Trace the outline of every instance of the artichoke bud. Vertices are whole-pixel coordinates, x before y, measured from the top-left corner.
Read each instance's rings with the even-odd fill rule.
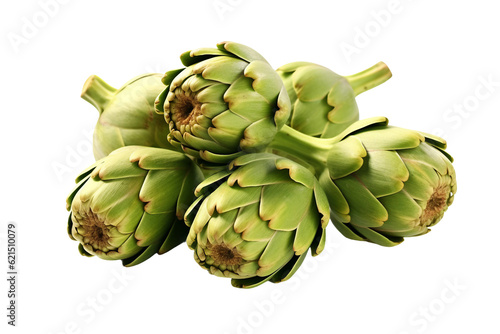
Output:
[[[218,49],[207,48],[194,50],[181,55],[181,59],[186,68],[166,73],[162,82],[168,86],[157,98],[156,107],[158,112],[163,112],[170,129],[169,140],[173,146],[181,148],[188,154],[198,159],[215,164],[225,164],[245,152],[261,152],[286,122],[290,114],[290,100],[279,76],[262,56],[252,49],[243,45],[231,42],[218,44]]]
[[[94,155],[96,160],[103,158],[116,149],[124,146],[135,145],[174,149],[167,139],[168,125],[164,120],[163,116],[156,114],[154,108],[154,102],[157,96],[164,88],[161,80],[162,74],[144,74],[129,81],[119,89],[113,88],[97,76],[93,75],[88,78],[83,87],[81,97],[96,107],[100,115],[94,131],[93,140]]]
[[[322,252],[325,242],[325,229],[329,221],[329,207],[327,198],[313,174],[304,167],[288,159],[276,155],[264,153],[255,153],[241,156],[232,161],[227,170],[214,174],[201,183],[196,190],[198,198],[187,211],[185,218],[190,230],[186,241],[189,247],[194,250],[194,256],[199,265],[216,276],[232,278],[232,283],[234,287],[249,288],[257,286],[267,281],[277,283],[288,279],[296,272],[310,248],[313,256]]]
[[[280,67],[277,71],[284,83],[292,104],[292,111],[287,125],[307,135],[324,138],[333,138],[359,119],[359,112],[355,97],[362,92],[377,86],[390,78],[392,74],[386,65],[381,62],[366,70],[354,75],[345,77],[337,74],[325,67],[310,62],[295,62]]]
[[[82,254],[89,256],[94,255],[107,260],[121,260],[125,266],[132,266],[141,263],[156,253],[162,254],[184,242],[189,230],[182,219],[186,210],[195,198],[194,189],[203,179],[203,175],[197,166],[184,154],[166,149],[136,146],[125,146],[114,151],[82,172],[77,179],[78,184],[67,199],[67,209],[71,210],[68,226],[68,232],[71,238],[80,242],[79,249]]]
[[[369,241],[385,246],[393,246],[402,242],[404,237],[417,236],[430,232],[429,228],[439,222],[447,208],[452,204],[457,189],[456,178],[451,156],[445,152],[446,142],[441,138],[419,132],[396,127],[388,126],[386,121],[376,119],[372,122],[362,121],[356,123],[339,136],[341,140],[330,149],[327,160],[328,169],[320,176],[320,182],[328,197],[331,205],[332,222],[344,236],[352,239]]]

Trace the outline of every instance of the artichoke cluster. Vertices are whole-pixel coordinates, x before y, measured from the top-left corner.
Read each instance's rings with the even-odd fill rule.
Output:
[[[291,63],[274,70],[264,57],[249,47],[233,42],[222,42],[215,48],[202,48],[183,53],[180,58],[184,67],[163,74],[146,74],[133,79],[119,89],[115,89],[96,76],[91,76],[84,85],[82,97],[96,107],[100,115],[95,129],[93,145],[96,162],[77,176],[76,186],[67,199],[69,237],[79,242],[79,250],[82,255],[122,261],[124,266],[134,266],[156,254],[162,254],[185,242],[193,252],[197,263],[213,275],[231,278],[232,286],[250,289],[267,281],[275,283],[287,280],[296,272],[309,252],[316,257],[325,247],[325,231],[330,221],[347,238],[387,246],[397,245],[407,237],[425,234],[439,221],[452,202],[456,191],[456,176],[444,140],[426,133],[390,126],[385,116],[359,120],[356,96],[387,81],[392,74],[383,62],[355,75],[342,76],[321,65],[304,62]]]

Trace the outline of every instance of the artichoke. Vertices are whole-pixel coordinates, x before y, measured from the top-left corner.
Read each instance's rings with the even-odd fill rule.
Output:
[[[267,281],[277,283],[288,279],[294,274],[303,261],[310,247],[313,257],[324,249],[325,239],[325,229],[329,221],[329,208],[327,199],[316,178],[304,167],[288,159],[267,153],[256,153],[240,156],[231,163],[228,170],[217,173],[209,177],[196,188],[196,193],[199,197],[188,210],[185,217],[187,223],[190,227],[187,243],[194,252],[195,259],[201,266],[216,276],[232,278],[233,286],[243,288],[255,287]]]
[[[181,59],[186,69],[167,72],[162,80],[168,86],[158,97],[156,104],[157,112],[163,113],[170,129],[169,140],[171,144],[182,149],[188,154],[198,159],[214,164],[225,164],[242,154],[242,151],[251,152],[261,152],[289,118],[291,106],[287,93],[279,76],[262,56],[249,47],[231,42],[218,43],[218,49],[206,48],[190,51],[181,55]]]
[[[124,146],[135,145],[174,149],[167,140],[168,126],[161,115],[157,114],[154,110],[154,102],[157,95],[165,88],[161,81],[162,74],[144,74],[129,81],[119,89],[113,88],[97,76],[93,75],[88,78],[83,87],[81,97],[96,107],[100,114],[94,131],[93,142],[94,158],[98,160],[106,156],[116,149]]]
[[[368,241],[385,246],[393,246],[402,242],[405,237],[422,235],[430,231],[429,228],[439,222],[448,206],[452,204],[456,190],[456,178],[451,156],[445,152],[446,142],[441,138],[415,131],[389,126],[385,117],[378,117],[356,122],[338,136],[330,139],[312,138],[287,127],[277,136],[271,146],[278,151],[282,151],[308,161],[315,168],[320,183],[328,198],[331,209],[332,222],[343,235],[351,239]]]
[[[183,219],[186,210],[195,198],[194,189],[203,178],[201,171],[191,160],[181,153],[165,149],[135,146],[127,146],[116,150],[103,159],[99,160],[80,174],[77,179],[78,184],[67,199],[67,209],[71,210],[68,226],[68,232],[71,238],[80,242],[79,249],[82,255],[90,256],[94,255],[107,260],[121,260],[125,266],[132,266],[141,263],[156,253],[163,254],[185,241],[188,231]]]
[[[305,62],[295,62],[280,67],[277,71],[284,83],[292,104],[292,111],[287,125],[307,135],[325,138],[331,138],[341,133],[350,125],[359,119],[359,114],[355,97],[361,93],[377,86],[388,80],[392,75],[387,66],[381,62],[364,71],[354,75],[344,77],[337,74],[325,67],[316,64]]]

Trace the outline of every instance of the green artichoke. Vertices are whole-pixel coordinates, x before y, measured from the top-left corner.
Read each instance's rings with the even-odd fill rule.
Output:
[[[277,71],[284,83],[292,104],[292,111],[287,125],[307,135],[325,138],[331,138],[341,133],[350,125],[359,119],[359,114],[355,97],[361,93],[377,86],[388,80],[392,75],[387,66],[381,62],[370,68],[357,74],[344,77],[337,74],[325,67],[316,64],[305,62],[295,62],[280,67]]]
[[[288,279],[294,274],[303,261],[310,247],[313,257],[324,249],[325,239],[325,229],[329,221],[329,208],[327,199],[316,178],[304,167],[288,159],[271,154],[256,153],[241,156],[230,163],[229,170],[217,173],[208,178],[197,187],[196,192],[199,197],[188,210],[185,217],[187,223],[190,227],[187,244],[193,250],[196,261],[212,274],[223,277],[230,277],[234,287],[249,288],[257,286],[267,281],[277,283]]]
[[[218,49],[206,48],[194,50],[181,55],[181,59],[186,69],[167,72],[162,80],[168,86],[158,97],[156,104],[157,111],[164,114],[170,128],[169,141],[176,147],[182,148],[187,154],[210,163],[219,164],[227,163],[244,152],[261,152],[289,118],[291,105],[287,93],[279,76],[262,56],[249,47],[231,42],[218,43]]]
[[[99,160],[80,174],[77,179],[78,184],[67,199],[67,209],[71,210],[68,226],[68,232],[71,238],[80,242],[79,246],[80,254],[88,256],[94,255],[107,260],[121,260],[125,266],[132,266],[141,263],[156,253],[163,254],[186,240],[188,230],[182,219],[186,210],[195,198],[194,189],[203,179],[201,171],[191,160],[181,153],[165,149],[136,146],[127,146],[116,150],[103,159]]]
[[[116,149],[124,146],[135,145],[174,149],[167,140],[168,131],[168,125],[162,116],[157,114],[154,109],[154,102],[157,95],[165,88],[161,81],[162,74],[144,74],[129,81],[118,90],[112,87],[95,75],[90,76],[85,83],[82,92],[81,97],[96,107],[100,114],[94,132],[93,145],[94,155],[96,160],[103,158]]]
[[[271,146],[276,150],[297,156],[313,165],[330,203],[332,222],[343,235],[351,239],[368,241],[385,246],[393,246],[402,242],[404,237],[415,236],[427,233],[430,227],[439,222],[448,206],[452,204],[456,190],[456,178],[451,156],[445,152],[446,142],[441,138],[415,131],[389,126],[385,117],[379,117],[356,122],[337,137],[330,139],[320,139],[307,136],[287,127],[277,136]]]

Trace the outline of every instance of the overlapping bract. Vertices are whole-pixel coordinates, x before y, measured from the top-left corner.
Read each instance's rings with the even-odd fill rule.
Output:
[[[128,146],[116,150],[106,157],[98,161],[80,174],[77,179],[78,184],[67,200],[67,209],[71,210],[68,226],[68,232],[71,238],[80,242],[79,249],[82,255],[94,255],[107,260],[122,260],[124,265],[131,266],[141,263],[156,253],[163,254],[184,241],[188,231],[183,221],[185,211],[195,198],[194,189],[202,181],[203,177],[199,169],[191,160],[181,153],[165,149],[136,146]]]
[[[245,152],[257,152],[263,150],[289,118],[291,108],[289,98],[279,76],[261,55],[249,47],[234,42],[226,42],[218,45],[217,49],[207,48],[199,49],[184,53],[180,58],[187,68],[166,73],[162,81],[168,86],[157,98],[156,107],[158,112],[163,112],[170,129],[169,140],[174,146],[182,148],[187,154],[210,163],[225,164]]]
[[[200,184],[196,190],[198,195],[202,194],[186,213],[186,222],[191,226],[186,244],[195,251],[195,260],[212,274],[223,277],[231,277],[233,286],[248,288],[259,285],[267,281],[280,282],[289,278],[300,266],[310,247],[312,255],[317,255],[323,250],[325,242],[325,229],[329,221],[329,211],[328,202],[314,175],[304,167],[288,159],[270,154],[261,153],[245,155],[234,160],[230,166],[231,171],[224,171],[213,175]]]
[[[402,242],[404,237],[415,236],[424,234],[441,219],[444,213],[453,200],[456,189],[456,178],[451,158],[444,150],[447,144],[440,138],[419,132],[391,126],[387,126],[387,119],[380,117],[357,122],[343,133],[339,138],[340,142],[336,144],[330,149],[327,162],[328,169],[320,176],[320,182],[329,199],[332,212],[332,222],[343,235],[352,239],[369,241],[385,246],[393,246]]]
[[[83,88],[82,97],[97,108],[100,114],[94,130],[93,141],[94,156],[96,160],[103,158],[116,149],[124,146],[135,145],[174,149],[167,140],[168,126],[161,115],[157,114],[154,109],[154,102],[157,96],[164,88],[161,80],[162,74],[144,74],[129,81],[118,90],[110,86],[99,77],[94,75],[88,78]]]

